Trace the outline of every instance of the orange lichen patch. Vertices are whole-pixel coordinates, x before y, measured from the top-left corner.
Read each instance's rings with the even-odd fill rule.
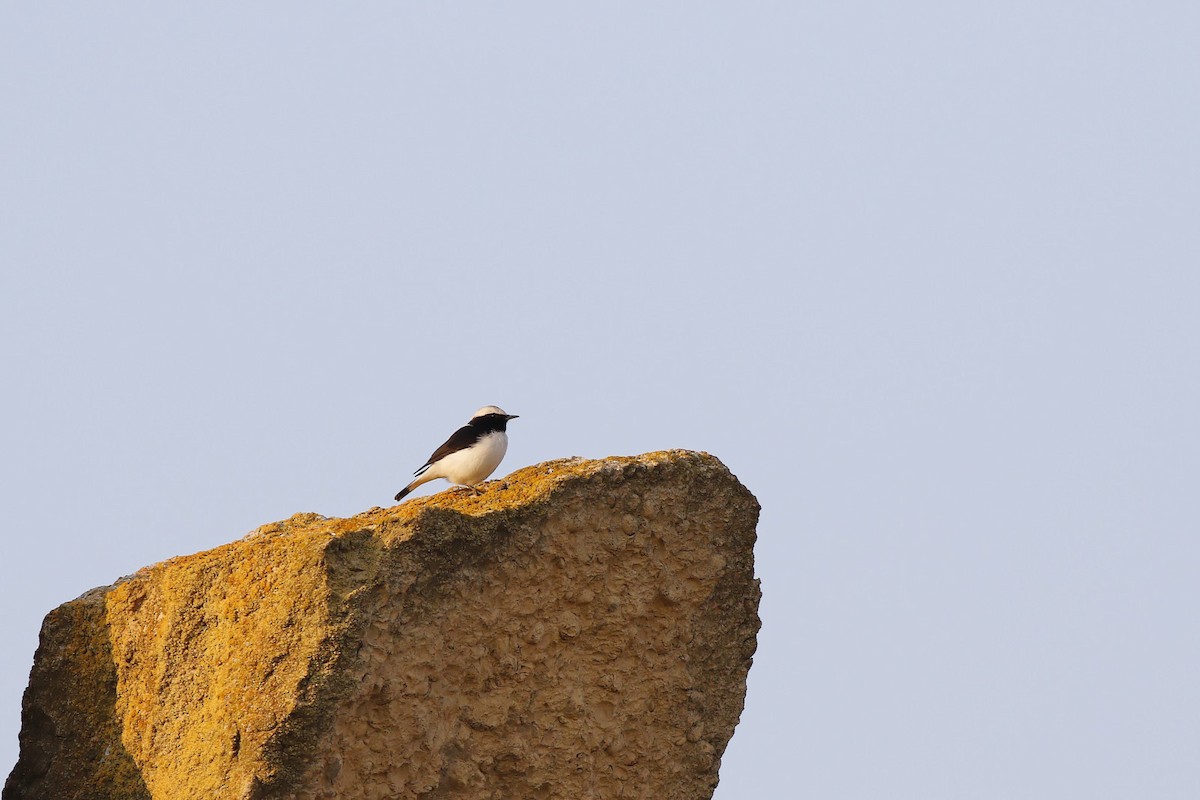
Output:
[[[219,797],[270,775],[261,755],[262,745],[296,707],[299,683],[307,677],[320,645],[328,633],[328,600],[322,556],[328,534],[298,525],[285,537],[254,537],[204,553],[174,559],[141,572],[108,592],[106,617],[118,677],[117,712],[123,726],[122,743],[138,765],[153,796]]]

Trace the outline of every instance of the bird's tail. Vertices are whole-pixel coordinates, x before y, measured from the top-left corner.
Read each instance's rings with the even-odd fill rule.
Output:
[[[397,502],[401,500],[416,488],[425,483],[435,479],[435,477],[424,474],[425,470],[424,467],[419,473],[417,478],[410,483],[396,494],[395,499]]]

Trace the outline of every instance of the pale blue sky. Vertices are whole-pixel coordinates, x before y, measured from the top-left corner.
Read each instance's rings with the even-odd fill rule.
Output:
[[[341,516],[386,503],[434,447],[478,406],[494,402],[519,415],[502,473],[550,458],[694,447],[720,456],[763,503],[757,554],[764,620],[744,718],[727,752],[716,798],[1194,798],[1200,795],[1200,425],[1200,110],[1200,5],[1067,2],[994,3],[332,4],[5,4],[0,7],[0,472],[8,521],[0,578],[0,774],[15,762],[20,702],[43,614],[56,605],[150,562],[215,546],[298,511]]]

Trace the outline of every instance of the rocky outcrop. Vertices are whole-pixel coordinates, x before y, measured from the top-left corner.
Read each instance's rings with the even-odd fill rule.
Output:
[[[721,758],[740,715],[759,622],[752,558],[758,503],[715,457],[691,451],[665,451],[631,458],[571,459],[530,467],[485,485],[481,496],[455,490],[341,520],[306,513],[259,529],[233,544],[158,564],[57,608],[46,617],[23,707],[20,760],[5,785],[3,800],[173,798],[710,798]]]

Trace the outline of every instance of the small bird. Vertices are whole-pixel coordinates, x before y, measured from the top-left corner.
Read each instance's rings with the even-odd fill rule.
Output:
[[[466,425],[459,429],[431,455],[427,462],[413,474],[417,477],[394,497],[399,501],[419,486],[435,479],[444,478],[455,484],[472,487],[488,478],[500,463],[506,453],[508,442],[506,427],[509,420],[516,419],[518,415],[510,415],[497,406],[489,405],[478,410]]]

